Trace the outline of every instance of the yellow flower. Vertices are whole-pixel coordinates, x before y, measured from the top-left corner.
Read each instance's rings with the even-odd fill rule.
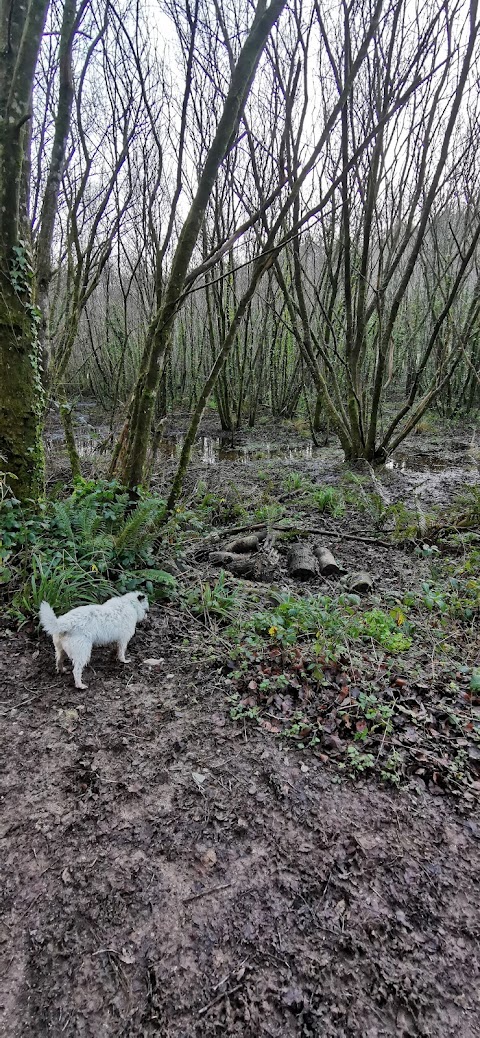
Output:
[[[272,625],[269,629],[268,631],[269,635],[274,636],[277,634],[278,629],[276,626]]]
[[[91,567],[91,572],[93,573],[97,573],[99,572],[97,566],[94,564],[92,564]]]
[[[397,626],[402,626],[405,622],[406,618],[402,611],[398,608],[394,608],[389,612]]]

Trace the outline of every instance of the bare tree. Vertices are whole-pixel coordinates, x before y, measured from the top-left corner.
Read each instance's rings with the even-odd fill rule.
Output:
[[[471,226],[460,248],[452,236],[450,253],[442,257],[440,282],[449,271],[450,283],[441,312],[437,314],[413,372],[408,397],[382,431],[382,405],[390,379],[404,301],[441,210],[459,162],[468,150],[468,140],[456,140],[455,135],[475,53],[478,33],[477,3],[470,3],[465,25],[463,3],[439,10],[436,5],[424,7],[421,20],[415,11],[415,48],[404,42],[413,35],[408,5],[396,3],[344,107],[338,140],[332,142],[333,170],[343,171],[337,192],[332,192],[331,227],[325,238],[324,265],[319,284],[308,273],[308,251],[303,253],[298,237],[295,243],[295,287],[304,336],[304,351],[324,405],[341,440],[347,457],[381,461],[406,436],[448,380],[461,356],[445,355],[427,391],[417,401],[422,379],[444,323],[471,264],[479,236],[478,222]],[[335,52],[325,28],[322,32],[339,91],[348,73],[352,36],[347,25]],[[378,129],[369,148],[353,162],[360,138],[376,124]],[[395,110],[410,81],[417,84],[408,104]],[[320,358],[329,374],[328,381],[317,366]]]
[[[141,374],[115,460],[117,470],[126,484],[132,488],[140,484],[144,477],[153,413],[165,356],[169,346],[173,322],[183,290],[190,261],[195,248],[209,198],[220,166],[235,136],[257,65],[269,34],[285,5],[285,0],[272,0],[269,7],[261,0],[257,7],[254,19],[231,76],[229,87],[215,133],[199,176],[197,188],[192,204],[183,224],[160,307],[149,329],[146,342]]]

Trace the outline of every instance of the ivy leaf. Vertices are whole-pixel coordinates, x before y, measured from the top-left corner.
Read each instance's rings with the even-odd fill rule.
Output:
[[[470,683],[470,690],[474,692],[480,692],[480,669],[477,669],[472,672]]]

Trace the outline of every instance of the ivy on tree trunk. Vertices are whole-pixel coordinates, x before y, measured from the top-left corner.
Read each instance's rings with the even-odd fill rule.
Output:
[[[42,493],[44,481],[44,456],[42,438],[42,389],[39,333],[40,313],[34,303],[33,271],[30,263],[28,242],[29,226],[27,207],[28,191],[24,182],[29,146],[28,124],[32,116],[31,107],[33,81],[49,0],[31,0],[22,5],[0,0],[0,360],[0,465],[18,498],[37,500]]]

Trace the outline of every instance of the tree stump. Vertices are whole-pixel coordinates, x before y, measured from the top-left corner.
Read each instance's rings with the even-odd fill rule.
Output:
[[[287,563],[289,575],[302,580],[306,580],[314,578],[318,571],[317,562],[311,548],[308,544],[294,544],[290,550],[287,559]]]

